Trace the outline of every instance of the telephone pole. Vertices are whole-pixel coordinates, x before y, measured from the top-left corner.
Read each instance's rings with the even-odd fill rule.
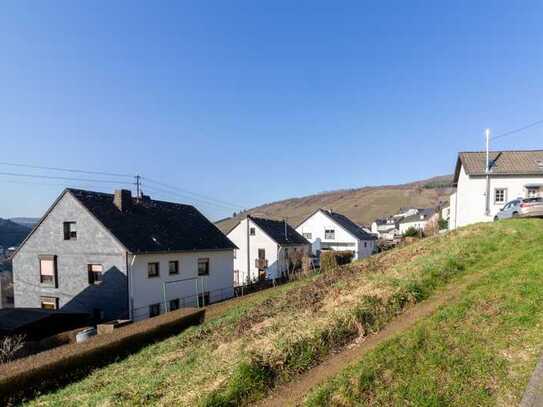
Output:
[[[135,177],[136,183],[135,181],[136,189],[136,197],[139,198],[140,198],[141,188],[141,176],[137,175]]]

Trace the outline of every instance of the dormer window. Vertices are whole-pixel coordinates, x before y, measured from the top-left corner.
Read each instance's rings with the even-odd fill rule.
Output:
[[[77,240],[76,222],[64,222],[63,224],[64,240]]]

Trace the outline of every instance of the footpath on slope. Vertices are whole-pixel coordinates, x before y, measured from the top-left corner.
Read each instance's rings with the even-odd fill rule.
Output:
[[[410,308],[387,324],[382,330],[365,338],[360,342],[352,345],[337,353],[331,355],[325,359],[318,365],[292,381],[276,387],[269,396],[256,404],[258,406],[268,406],[279,407],[300,405],[310,390],[330,379],[350,365],[355,363],[381,343],[411,328],[419,321],[435,313],[441,306],[459,299],[461,294],[466,287],[481,277],[479,273],[469,275],[438,290],[428,299]]]

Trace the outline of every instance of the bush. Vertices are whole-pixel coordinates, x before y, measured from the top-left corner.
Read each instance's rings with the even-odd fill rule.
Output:
[[[0,365],[0,404],[12,404],[42,389],[50,390],[74,379],[84,376],[93,368],[102,366],[136,351],[148,344],[178,333],[189,326],[200,323],[203,319],[205,310],[190,311],[179,310],[171,312],[117,329],[111,334],[97,336],[82,344],[71,344],[63,346],[6,364]]]
[[[439,230],[443,230],[448,229],[448,220],[444,219],[439,219],[438,224],[439,226]]]
[[[321,271],[325,272],[333,269],[341,265],[347,264],[351,262],[354,255],[353,251],[325,251],[321,252],[320,259],[320,263]]]
[[[409,227],[403,234],[403,237],[422,237],[423,233],[419,230],[413,227]]]

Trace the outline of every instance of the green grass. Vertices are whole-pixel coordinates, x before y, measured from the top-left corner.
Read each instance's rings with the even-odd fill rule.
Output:
[[[543,347],[543,227],[541,220],[503,222],[497,227],[506,228],[520,239],[520,243],[504,248],[499,241],[485,243],[488,247],[501,253],[497,260],[493,256],[485,263],[480,264],[481,279],[469,286],[458,302],[444,307],[434,315],[422,321],[413,329],[383,344],[336,377],[308,395],[306,406],[356,406],[363,405],[382,406],[399,405],[422,406],[509,406],[518,404]]]
[[[485,273],[488,267],[502,261],[505,252],[509,257],[528,246],[536,235],[541,240],[543,225],[534,221],[520,221],[476,226],[419,242],[401,249],[388,252],[371,259],[256,294],[238,302],[222,315],[165,341],[147,347],[131,357],[95,371],[86,378],[54,392],[36,397],[29,405],[188,405],[219,406],[247,404],[262,397],[277,384],[296,379],[297,375],[318,364],[323,357],[360,337],[377,331],[406,308],[428,297],[437,289],[466,274]],[[370,373],[363,382],[374,383],[373,377]]]

